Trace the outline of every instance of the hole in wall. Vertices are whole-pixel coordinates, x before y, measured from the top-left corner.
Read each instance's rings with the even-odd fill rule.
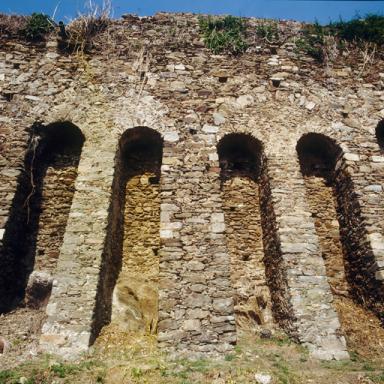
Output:
[[[217,147],[221,172],[221,184],[223,200],[223,206],[226,224],[227,244],[229,250],[231,262],[231,280],[235,293],[235,313],[237,330],[243,332],[259,330],[264,327],[269,328],[273,327],[271,294],[269,289],[264,262],[263,230],[261,216],[262,216],[260,200],[262,174],[265,173],[265,163],[263,159],[263,151],[261,143],[250,135],[244,134],[230,134],[223,137]]]
[[[341,148],[333,141],[324,135],[311,133],[302,137],[297,144],[297,150],[302,174],[304,178],[307,194],[307,200],[315,225],[326,269],[328,281],[334,296],[335,304],[349,347],[364,350],[367,346],[368,340],[371,336],[370,344],[380,333],[380,323],[378,319],[367,307],[378,313],[380,309],[380,300],[377,295],[380,289],[371,272],[374,261],[372,253],[365,245],[366,234],[354,188],[342,157]]]
[[[14,94],[10,92],[3,92],[2,94],[4,98],[7,102],[11,102],[14,96]]]
[[[376,137],[379,147],[383,153],[384,151],[384,119],[380,121],[377,126],[376,129],[375,134],[376,132]]]
[[[120,139],[119,148],[116,158],[115,173],[107,239],[105,244],[102,270],[100,275],[92,342],[99,336],[100,342],[114,334],[114,330],[137,334],[148,333],[157,334],[159,257],[160,239],[159,233],[160,227],[160,175],[162,156],[163,142],[159,133],[147,127],[138,127],[126,131]]]

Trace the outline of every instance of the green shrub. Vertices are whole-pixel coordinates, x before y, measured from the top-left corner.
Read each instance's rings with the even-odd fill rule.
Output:
[[[306,25],[303,31],[303,37],[296,41],[296,46],[298,50],[304,52],[316,60],[320,62],[324,62],[324,48],[326,44],[325,39],[325,29],[316,21],[314,25]]]
[[[347,22],[341,20],[338,22],[333,22],[324,27],[327,29],[333,34],[344,40],[349,41],[361,42],[365,41],[374,43],[378,45],[384,45],[384,16],[372,14],[369,14],[362,18],[357,17]]]
[[[25,37],[30,40],[43,40],[48,33],[54,29],[55,25],[54,21],[48,16],[44,14],[38,13],[33,13],[28,20],[27,23],[22,32]]]
[[[347,42],[359,44],[364,42],[368,42],[379,46],[384,45],[384,16],[375,15],[371,14],[362,19],[358,17],[347,22],[341,20],[338,22],[332,22],[322,27],[317,21],[315,24],[305,26],[302,31],[302,37],[296,41],[296,46],[298,50],[306,53],[321,62],[324,61],[326,53],[329,49],[329,42],[333,43],[338,51],[342,51],[345,47]]]
[[[248,46],[245,39],[245,34],[246,26],[242,18],[232,16],[220,17],[213,17],[209,16],[205,18],[199,18],[199,23],[200,29],[203,34],[205,46],[216,54],[226,52],[237,55],[245,52]]]
[[[10,370],[2,370],[4,371],[0,371],[0,384],[3,384],[8,382],[8,380],[17,378],[16,377],[16,373]]]

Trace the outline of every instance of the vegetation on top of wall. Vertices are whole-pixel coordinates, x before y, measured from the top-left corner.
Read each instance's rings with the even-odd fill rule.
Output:
[[[81,14],[69,24],[65,29],[65,34],[64,39],[66,43],[66,48],[72,51],[81,52],[85,52],[90,50],[94,46],[95,38],[97,35],[106,30],[111,21],[111,9],[112,9],[110,0],[104,0],[102,5],[100,7],[91,2],[89,4],[87,13]]]
[[[203,36],[205,45],[215,54],[224,53],[230,53],[236,55],[245,52],[248,46],[245,38],[246,24],[242,18],[228,15],[224,17],[199,17],[199,26]]]
[[[325,28],[316,22],[315,24],[310,24],[305,26],[302,31],[302,37],[296,41],[296,46],[298,50],[303,52],[316,59],[317,61],[322,62],[324,61],[326,53],[327,39],[325,31]]]
[[[54,33],[59,39],[61,48],[67,49],[71,51],[86,51],[93,47],[96,36],[105,30],[111,22],[111,0],[103,0],[102,6],[97,5],[91,1],[87,4],[85,13],[80,14],[66,26],[63,22],[56,23],[47,15],[40,13],[33,13],[29,16],[23,16],[0,14],[0,35],[34,42],[43,41],[50,32]]]
[[[364,18],[355,18],[349,21],[345,21],[341,20],[337,22],[332,22],[324,26],[317,23],[305,25],[302,31],[302,37],[296,40],[296,46],[298,50],[306,53],[320,62],[325,61],[327,57],[343,50],[347,42],[360,46],[363,44],[370,44],[373,48],[384,45],[384,16],[369,14]]]
[[[349,21],[345,21],[341,20],[337,22],[332,22],[323,28],[332,34],[347,41],[358,42],[364,41],[374,43],[378,45],[384,45],[384,16],[373,14],[369,14],[362,18],[357,17]]]
[[[27,20],[25,27],[21,31],[24,36],[29,40],[43,40],[47,34],[53,30],[56,25],[54,21],[47,15],[40,13],[33,13]]]
[[[4,14],[0,14],[0,35],[6,35],[10,37],[14,37],[20,34],[21,32],[25,27],[27,22],[27,17],[25,16],[9,15]]]
[[[279,27],[278,22],[274,21],[270,22],[265,22],[256,26],[256,35],[263,39],[269,43],[273,43],[278,41],[279,39]]]

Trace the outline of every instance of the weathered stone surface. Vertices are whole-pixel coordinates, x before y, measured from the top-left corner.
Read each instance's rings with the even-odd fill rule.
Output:
[[[27,306],[33,308],[37,309],[43,307],[47,305],[51,293],[53,281],[52,277],[46,272],[42,272],[34,271],[29,277],[28,284],[26,288],[26,298],[25,298]]]
[[[9,262],[19,252],[11,252],[13,238],[22,239],[30,246],[28,271],[49,273],[53,278],[53,286],[40,343],[45,350],[73,358],[85,351],[97,336],[94,323],[95,311],[109,311],[98,302],[104,285],[114,285],[110,274],[101,279],[108,249],[122,247],[121,257],[113,264],[131,283],[117,285],[131,301],[125,308],[138,309],[142,316],[137,329],[149,322],[154,333],[159,316],[159,342],[162,347],[183,352],[226,353],[236,341],[236,321],[246,311],[267,326],[279,327],[310,348],[312,354],[321,358],[346,358],[345,343],[333,304],[332,289],[346,291],[341,252],[358,260],[367,279],[382,282],[383,241],[373,234],[384,234],[383,184],[384,179],[383,154],[375,136],[375,129],[382,113],[382,59],[372,64],[366,85],[358,75],[361,69],[343,65],[326,71],[307,57],[302,58],[286,46],[279,47],[275,56],[268,47],[252,46],[250,52],[238,57],[212,55],[201,45],[196,15],[165,15],[161,18],[133,18],[114,21],[106,32],[114,36],[122,31],[127,39],[111,46],[108,39],[101,39],[104,45],[87,56],[86,70],[76,55],[56,53],[57,41],[48,42],[47,49],[5,39],[0,50],[1,73],[0,134],[0,252],[6,252]],[[58,158],[48,165],[41,180],[41,210],[34,207],[34,229],[24,235],[17,217],[27,222],[26,199],[30,190],[31,176],[25,168],[25,158],[32,155],[27,129],[37,120],[47,124],[67,121],[77,126],[86,138],[81,154],[70,161]],[[121,135],[132,127],[150,127],[163,138],[163,159],[157,181],[140,173],[126,198],[130,213],[125,215],[116,192],[124,190],[113,181],[120,170],[115,161]],[[336,219],[329,187],[318,181],[312,184],[301,174],[296,151],[297,140],[311,132],[327,136],[339,143],[344,157],[335,164],[337,183],[343,206]],[[256,137],[263,146],[262,172],[256,181],[240,174],[240,182],[222,180],[217,148],[220,139],[234,132]],[[380,293],[369,299],[369,289],[356,290],[360,301],[367,303],[378,313],[382,305]],[[184,18],[187,39],[175,42],[168,28]],[[338,231],[352,240],[353,246],[342,252],[336,240]],[[146,54],[134,44],[139,29],[141,40],[150,39],[150,49]],[[125,219],[128,237],[119,240],[117,229]],[[23,177],[25,187],[21,195],[16,192]],[[306,191],[312,189],[318,191],[311,200]],[[122,214],[115,220],[110,219],[113,210]],[[350,177],[341,181],[339,172],[345,172]],[[16,294],[14,300],[20,303],[26,298]],[[145,320],[143,307],[152,308]],[[0,276],[7,276],[9,269],[1,268]],[[270,83],[275,73],[279,86]],[[140,305],[150,297],[151,304]],[[159,190],[152,194],[156,182]]]

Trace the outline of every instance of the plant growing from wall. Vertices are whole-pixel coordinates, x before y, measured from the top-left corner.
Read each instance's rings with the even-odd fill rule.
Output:
[[[333,22],[326,26],[325,28],[330,30],[331,33],[337,36],[341,39],[352,42],[370,42],[379,45],[384,45],[384,16],[373,14],[367,14],[364,19],[358,17],[346,22],[341,20],[337,22]]]
[[[314,25],[306,25],[303,30],[302,38],[299,38],[296,42],[296,46],[298,50],[304,52],[318,61],[323,63],[325,56],[324,49],[326,45],[326,38],[325,29],[316,21]]]
[[[46,35],[52,31],[55,27],[55,22],[48,16],[44,14],[40,13],[33,13],[28,20],[23,30],[22,29],[22,34],[29,40],[39,41],[44,39]]]
[[[256,26],[256,35],[270,43],[278,42],[279,38],[279,30],[278,23],[276,22],[265,22]]]
[[[25,28],[27,21],[27,17],[25,16],[12,15],[0,14],[0,35],[6,35],[10,37],[15,37],[20,35],[22,30]]]
[[[203,35],[205,45],[214,53],[217,54],[227,52],[236,55],[245,52],[248,46],[246,40],[245,31],[246,33],[246,26],[244,21],[239,17],[229,16],[223,17],[211,17],[211,16],[199,18],[199,24],[200,30]]]
[[[320,62],[324,61],[333,53],[330,51],[341,51],[345,48],[347,43],[369,50],[370,47],[373,52],[379,47],[384,45],[384,16],[369,14],[364,18],[355,18],[347,22],[342,20],[336,22],[332,22],[324,26],[320,25],[317,21],[314,25],[307,25],[303,28],[301,37],[296,42],[296,46],[298,50],[311,56]]]
[[[110,17],[112,8],[110,0],[103,0],[101,7],[90,1],[85,14],[81,14],[71,22],[68,25],[65,29],[65,33],[61,33],[65,35],[66,44],[66,48],[74,52],[81,53],[89,51],[94,46],[99,34],[106,30],[111,21]]]

